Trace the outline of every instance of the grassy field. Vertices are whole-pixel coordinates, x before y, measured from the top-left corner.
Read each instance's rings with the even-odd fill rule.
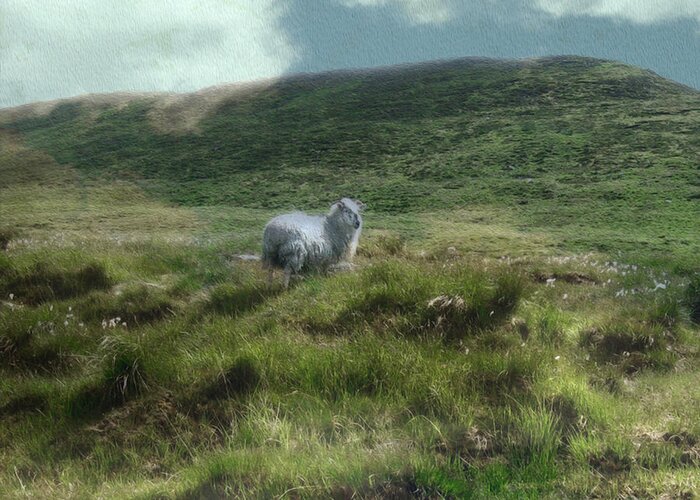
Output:
[[[637,68],[579,57],[523,62],[466,60],[364,72],[343,72],[207,90],[186,96],[100,96],[0,111],[0,497],[214,498],[223,496],[305,498],[581,498],[692,498],[700,489],[700,93]],[[340,196],[353,196],[369,204],[355,271],[301,279],[288,291],[267,287],[259,263],[239,256],[259,253],[262,228],[271,215],[296,207],[319,213]]]

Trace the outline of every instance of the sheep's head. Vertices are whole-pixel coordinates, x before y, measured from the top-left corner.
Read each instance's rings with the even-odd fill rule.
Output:
[[[359,214],[361,210],[360,206],[354,201],[347,198],[343,198],[331,206],[331,215],[339,216],[342,221],[347,225],[356,229],[360,228],[362,220]]]

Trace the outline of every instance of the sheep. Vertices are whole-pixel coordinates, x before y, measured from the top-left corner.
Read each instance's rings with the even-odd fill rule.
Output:
[[[292,274],[316,270],[324,271],[342,261],[350,261],[356,252],[362,225],[361,211],[366,207],[360,201],[344,198],[332,205],[328,214],[324,216],[313,216],[298,212],[280,215],[269,221],[263,230],[263,246],[262,259],[263,267],[269,270],[268,280],[271,285],[275,268],[284,269],[284,288],[288,288]]]

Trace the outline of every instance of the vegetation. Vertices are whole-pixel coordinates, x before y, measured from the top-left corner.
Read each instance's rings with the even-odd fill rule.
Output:
[[[386,71],[293,78],[223,98],[191,129],[165,128],[171,113],[187,113],[188,100],[172,110],[154,98],[107,105],[76,100],[57,105],[51,112],[0,110],[0,215],[6,240],[0,258],[0,496],[153,498],[272,497],[332,498],[423,497],[437,498],[688,497],[700,489],[700,331],[697,324],[700,220],[697,216],[700,94],[641,70],[609,62],[575,58],[558,58],[529,63],[460,61]],[[262,226],[271,215],[294,205],[319,211],[344,194],[369,202],[355,271],[308,276],[283,292],[248,255],[259,253]]]

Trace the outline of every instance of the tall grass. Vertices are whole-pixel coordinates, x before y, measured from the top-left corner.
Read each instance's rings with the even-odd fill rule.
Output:
[[[145,392],[149,388],[148,376],[142,367],[143,360],[146,356],[141,343],[137,339],[114,335],[105,337],[102,341],[99,348],[101,368],[96,376],[84,385],[68,399],[67,408],[69,415],[77,418],[94,416],[111,409]]]
[[[700,325],[700,275],[695,275],[691,280],[686,290],[684,300],[686,306],[688,307],[691,319],[696,323]]]
[[[503,322],[515,309],[524,292],[524,281],[521,276],[509,270],[501,270],[492,275],[462,267],[457,268],[421,267],[407,261],[390,261],[368,267],[361,272],[358,293],[352,296],[344,312],[340,315],[339,322],[373,322],[382,321],[387,329],[406,335],[436,335],[451,341],[458,340],[476,332],[493,327]]]
[[[113,284],[104,266],[97,262],[89,263],[76,268],[63,268],[52,262],[39,261],[25,269],[19,269],[7,261],[1,265],[3,269],[0,275],[0,293],[4,296],[11,294],[19,301],[27,304],[34,305],[53,300],[59,300],[82,295],[92,290],[106,289]]]

